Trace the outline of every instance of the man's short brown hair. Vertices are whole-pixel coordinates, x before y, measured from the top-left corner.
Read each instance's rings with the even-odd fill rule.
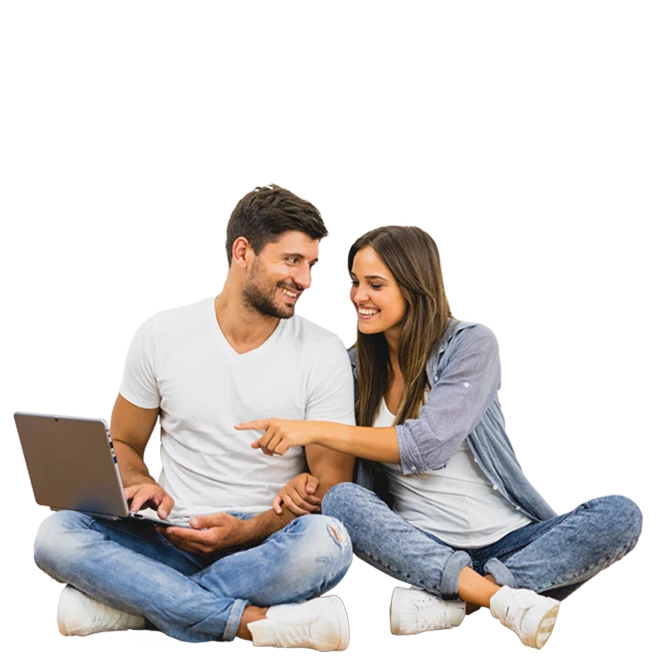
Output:
[[[240,237],[246,238],[257,255],[266,244],[277,241],[281,234],[288,231],[299,231],[318,241],[329,234],[318,210],[309,202],[300,198],[284,188],[272,184],[264,187],[258,187],[242,198],[232,212],[227,228],[226,249],[229,265],[232,259],[232,248],[235,241]]]

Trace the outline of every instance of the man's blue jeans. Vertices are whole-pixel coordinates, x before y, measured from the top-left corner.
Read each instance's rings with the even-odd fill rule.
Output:
[[[60,511],[47,518],[41,525],[35,544],[35,559],[38,566],[58,581],[70,584],[91,597],[116,609],[144,617],[153,625],[168,635],[186,641],[232,640],[236,635],[244,608],[249,605],[263,607],[306,600],[320,595],[336,585],[344,576],[352,560],[352,549],[348,535],[339,521],[319,515],[300,516],[256,547],[226,554],[200,556],[183,551],[172,545],[151,526],[130,521],[104,521],[74,511]],[[242,519],[249,515],[233,513]]]
[[[633,502],[623,496],[607,496],[582,504],[570,513],[517,529],[495,543],[480,549],[461,549],[451,546],[407,522],[394,512],[374,493],[354,483],[342,483],[330,489],[322,503],[322,513],[342,521],[352,540],[354,553],[366,562],[393,577],[422,588],[446,600],[458,600],[458,578],[463,567],[470,567],[482,575],[491,574],[499,585],[530,589],[556,599],[563,599],[596,574],[621,558],[635,546],[642,528],[642,514]]]

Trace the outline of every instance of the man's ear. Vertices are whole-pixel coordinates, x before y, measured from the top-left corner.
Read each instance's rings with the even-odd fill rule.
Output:
[[[232,248],[232,261],[241,268],[245,268],[249,265],[254,253],[249,241],[244,237],[239,237],[234,241]]]

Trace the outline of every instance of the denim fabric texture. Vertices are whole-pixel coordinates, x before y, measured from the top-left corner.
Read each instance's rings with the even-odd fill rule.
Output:
[[[172,637],[191,642],[234,639],[245,607],[252,604],[263,607],[306,600],[321,595],[339,583],[353,560],[350,538],[341,523],[325,516],[313,515],[299,517],[254,548],[200,557],[176,548],[149,525],[126,521],[104,521],[73,511],[60,511],[48,517],[41,525],[35,543],[35,561],[40,568],[58,581],[70,584],[95,599],[119,610],[145,617],[150,624]],[[234,512],[235,516],[245,519],[249,516]]]
[[[633,502],[622,496],[601,497],[580,505],[571,512],[517,529],[495,543],[479,549],[458,549],[417,528],[392,511],[376,494],[354,483],[342,483],[330,489],[322,503],[322,513],[341,521],[350,534],[355,555],[392,577],[419,587],[446,600],[458,599],[458,576],[464,567],[470,567],[482,575],[491,574],[499,585],[529,589],[560,600],[565,598],[585,582],[627,554],[636,544],[642,528],[642,514]]]

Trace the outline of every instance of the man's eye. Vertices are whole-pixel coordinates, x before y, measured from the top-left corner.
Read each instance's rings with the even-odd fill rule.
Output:
[[[292,264],[296,264],[299,262],[298,258],[290,257],[291,258],[287,258],[288,263]]]
[[[357,286],[359,284],[358,281],[354,280],[351,280],[352,287],[353,286]]]

